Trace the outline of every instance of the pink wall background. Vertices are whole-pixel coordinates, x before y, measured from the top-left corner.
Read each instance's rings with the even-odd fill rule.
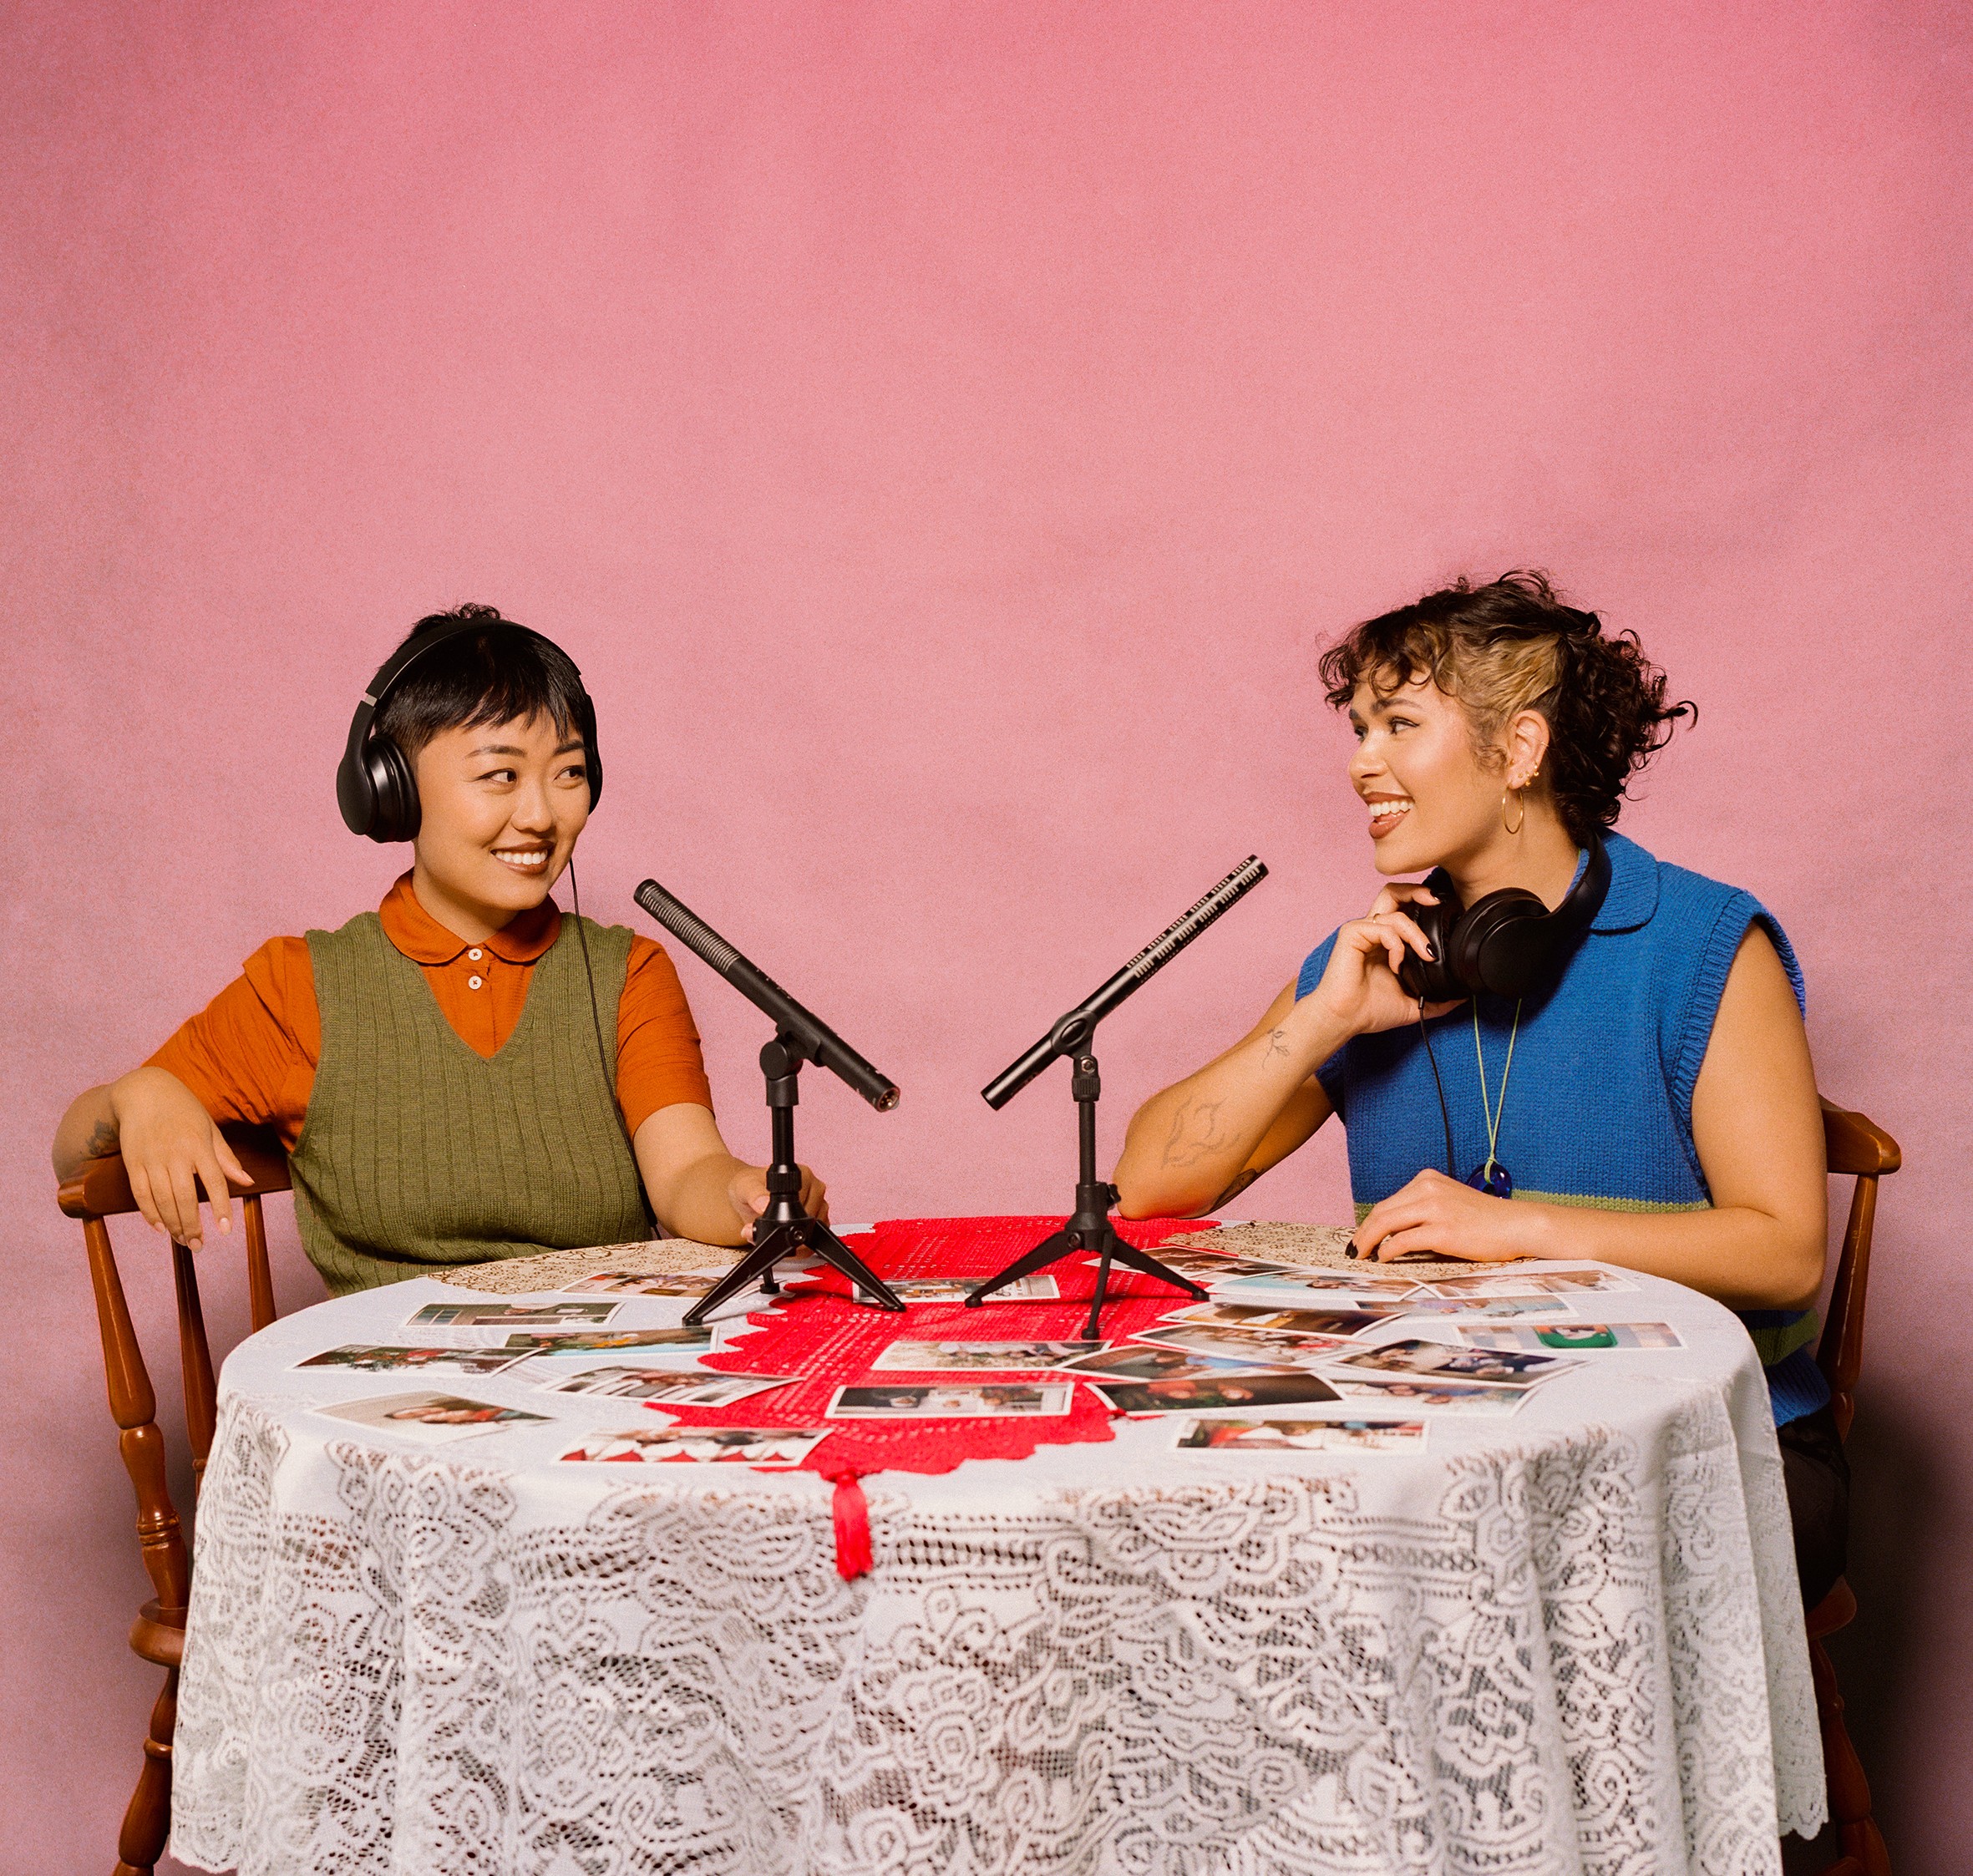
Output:
[[[1373,890],[1365,839],[1311,667],[1326,636],[1458,570],[1536,562],[1644,641],[1702,710],[1623,824],[1666,856],[1747,885],[1778,912],[1806,961],[1822,1083],[1900,1137],[1911,1169],[1887,1189],[1862,1418],[1852,1702],[1901,1868],[1957,1867],[1973,1781],[1967,1236],[1969,980],[1956,905],[1967,857],[1970,31],[1956,5],[1604,3],[690,4],[505,8],[371,4],[17,8],[0,29],[8,831],[0,1169],[15,1332],[4,1392],[0,1868],[105,1868],[155,1680],[121,1640],[141,1587],[76,1231],[55,1214],[45,1148],[63,1103],[140,1058],[260,941],[373,905],[398,861],[341,830],[330,776],[360,682],[415,615],[467,596],[491,600],[569,646],[600,701],[611,790],[582,852],[590,909],[630,918],[629,887],[652,871],[828,1016],[906,1089],[890,1118],[818,1081],[802,1133],[845,1217],[1065,1204],[1073,1125],[1059,1077],[993,1117],[976,1090],[1052,1018],[1250,849],[1275,877],[1105,1029],[1112,1145],[1133,1103],[1243,1030],[1316,940]],[[754,1013],[685,960],[724,1118],[740,1150],[761,1151]],[[1322,1139],[1240,1204],[1260,1216],[1347,1216],[1340,1138]],[[125,1270],[162,1329],[163,1260],[131,1231]],[[313,1294],[282,1213],[284,1302]]]

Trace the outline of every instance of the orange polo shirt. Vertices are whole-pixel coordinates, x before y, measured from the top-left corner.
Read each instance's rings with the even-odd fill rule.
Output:
[[[245,961],[241,975],[173,1034],[146,1064],[164,1068],[185,1083],[214,1119],[271,1125],[291,1152],[299,1138],[322,1050],[321,1022],[307,941],[297,935],[271,939]],[[483,1057],[491,1057],[510,1037],[522,1014],[534,965],[556,940],[562,915],[551,901],[524,913],[480,945],[470,945],[434,920],[416,899],[408,872],[397,881],[378,909],[383,929],[395,948],[419,965],[439,1008],[456,1032]],[[654,1111],[681,1102],[713,1106],[697,1034],[676,969],[661,946],[641,935],[633,938],[617,1015],[617,1102],[631,1135]]]

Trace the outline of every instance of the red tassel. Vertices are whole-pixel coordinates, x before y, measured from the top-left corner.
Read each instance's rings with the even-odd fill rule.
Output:
[[[870,1571],[873,1562],[867,1501],[855,1471],[845,1470],[825,1475],[834,1481],[833,1515],[838,1573],[846,1582]]]

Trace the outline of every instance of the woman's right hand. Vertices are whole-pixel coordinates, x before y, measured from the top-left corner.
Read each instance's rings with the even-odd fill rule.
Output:
[[[203,1182],[219,1233],[230,1232],[231,1204],[228,1179],[245,1185],[252,1183],[218,1128],[189,1088],[167,1070],[140,1067],[110,1085],[109,1091],[121,1153],[134,1199],[147,1223],[196,1250],[203,1245],[197,1182]]]
[[[1402,986],[1397,974],[1407,951],[1427,961],[1434,955],[1422,930],[1404,907],[1413,903],[1437,905],[1437,897],[1421,884],[1398,882],[1383,887],[1365,918],[1342,925],[1328,965],[1311,996],[1349,1035],[1378,1032],[1420,1020],[1420,1004]],[[1423,1015],[1434,1017],[1458,1006],[1451,1001],[1425,1005]]]

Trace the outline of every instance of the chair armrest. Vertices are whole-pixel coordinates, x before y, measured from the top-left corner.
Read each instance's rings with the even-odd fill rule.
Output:
[[[1829,1173],[1833,1175],[1883,1176],[1897,1171],[1901,1167],[1901,1150],[1896,1140],[1861,1113],[1840,1108],[1824,1098],[1821,1100]]]
[[[85,1162],[73,1179],[63,1183],[58,1189],[58,1206],[64,1214],[79,1219],[119,1215],[137,1210],[121,1154],[114,1154]],[[291,1189],[287,1157],[276,1135],[269,1128],[227,1123],[221,1130],[251,1178],[246,1184],[228,1181],[234,1197]]]

